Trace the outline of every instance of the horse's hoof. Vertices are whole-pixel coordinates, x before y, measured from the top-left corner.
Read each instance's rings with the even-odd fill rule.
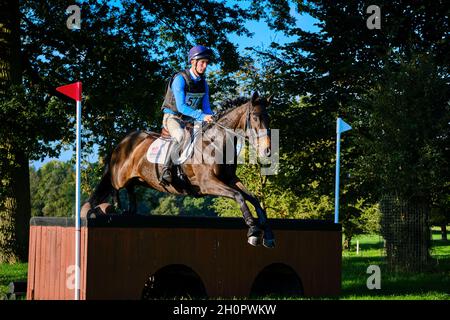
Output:
[[[247,234],[247,236],[248,238],[253,237],[257,237],[261,238],[263,236],[263,232],[259,227],[254,225],[254,226],[249,227]]]
[[[274,248],[275,246],[275,240],[273,239],[263,239],[263,246],[267,248]]]
[[[261,238],[256,236],[252,236],[248,237],[248,243],[253,246],[257,246],[261,244]]]

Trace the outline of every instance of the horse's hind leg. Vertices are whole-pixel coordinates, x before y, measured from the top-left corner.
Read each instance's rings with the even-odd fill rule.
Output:
[[[128,195],[128,214],[131,215],[135,215],[137,212],[137,201],[135,192],[134,188],[134,184],[131,184],[126,187]]]
[[[250,193],[239,179],[236,179],[231,185],[241,192],[245,200],[249,201],[254,207],[257,213],[259,221],[261,227],[264,231],[264,235],[263,244],[266,247],[271,248],[275,247],[274,235],[272,230],[267,222],[267,215],[265,210],[261,206],[259,200],[255,196]]]
[[[114,205],[118,210],[122,211],[122,207],[120,199],[120,190],[114,189],[113,192],[113,199]]]

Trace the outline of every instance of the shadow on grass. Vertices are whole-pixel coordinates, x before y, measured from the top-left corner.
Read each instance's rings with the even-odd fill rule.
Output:
[[[383,243],[377,242],[379,243],[363,243],[359,245],[361,251],[378,250],[383,250],[384,248]],[[354,248],[356,248],[356,245],[354,245]]]
[[[448,240],[433,240],[432,243],[432,247],[450,247],[450,241]]]

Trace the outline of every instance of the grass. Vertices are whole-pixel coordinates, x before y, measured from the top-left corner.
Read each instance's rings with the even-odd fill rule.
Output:
[[[440,232],[436,229],[432,229],[432,235],[433,239],[431,253],[432,257],[435,262],[426,272],[418,273],[394,273],[388,271],[384,259],[383,239],[379,236],[375,235],[362,235],[354,239],[352,250],[343,253],[342,268],[342,293],[339,299],[390,300],[450,300],[450,241],[444,241],[440,240]],[[367,268],[371,265],[376,265],[380,267],[381,273],[381,289],[376,289],[368,290],[366,283],[368,278],[371,274],[367,274]],[[359,240],[360,246],[360,251],[358,256],[356,253],[356,240]]]
[[[450,300],[450,240],[446,242],[441,240],[439,230],[433,228],[432,233],[433,239],[431,253],[436,263],[426,272],[410,274],[404,273],[391,273],[387,271],[384,259],[383,239],[377,235],[360,235],[353,240],[351,250],[343,252],[342,267],[342,292],[338,299],[345,300]],[[11,281],[24,280],[27,275],[27,263],[19,263],[14,265],[0,264],[0,299],[5,298],[8,290],[8,285]],[[371,265],[379,265],[381,272],[381,289],[369,290],[366,285],[367,279],[370,275],[366,269]],[[357,239],[360,244],[360,251],[357,256],[355,247]],[[288,299],[298,299],[292,297]]]
[[[9,283],[13,281],[26,280],[27,278],[27,273],[28,263],[17,263],[15,264],[0,264],[0,300],[5,299],[8,292],[8,287]]]

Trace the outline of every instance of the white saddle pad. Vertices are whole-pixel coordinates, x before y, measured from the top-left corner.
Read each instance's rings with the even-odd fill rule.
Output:
[[[150,163],[164,164],[165,158],[166,153],[167,155],[168,148],[171,141],[170,139],[166,139],[158,138],[152,143],[147,151],[146,155],[147,159]]]
[[[163,164],[165,160],[169,145],[173,138],[166,139],[168,138],[158,138],[150,145],[146,155],[147,159],[150,163]],[[179,159],[178,164],[182,164],[192,155],[196,141],[200,135],[198,134],[200,131],[194,129],[194,139],[190,141],[190,142],[187,146],[182,152]]]

